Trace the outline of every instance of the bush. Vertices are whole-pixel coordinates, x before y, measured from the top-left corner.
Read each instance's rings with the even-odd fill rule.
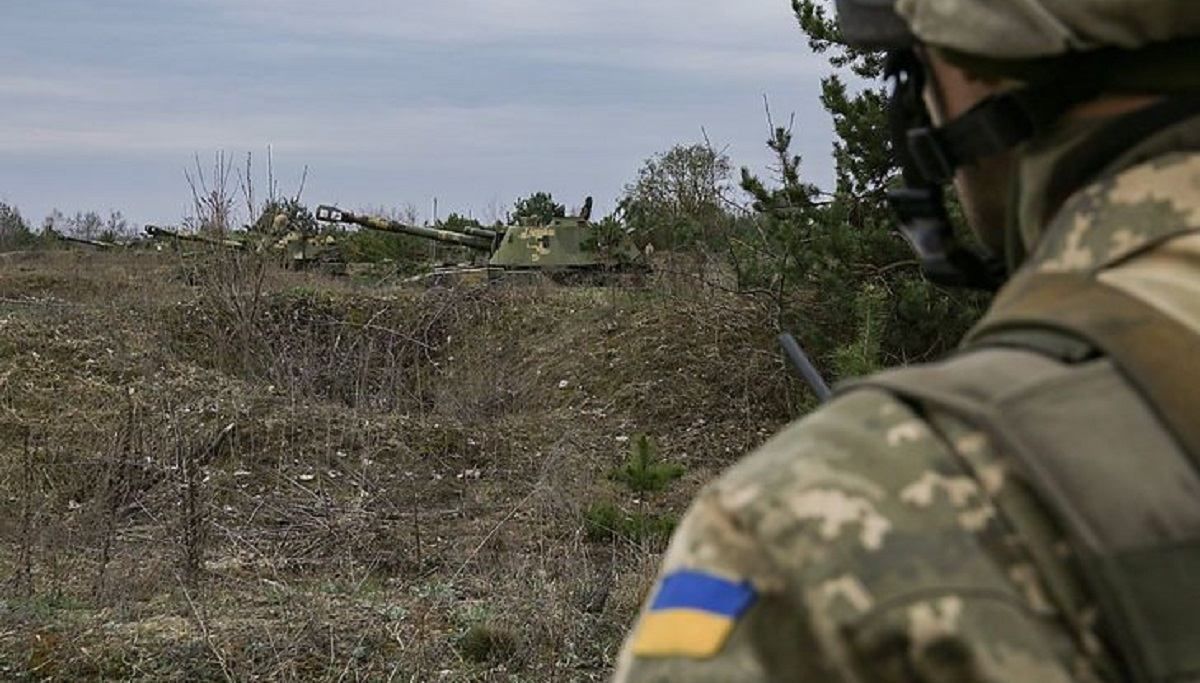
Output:
[[[394,262],[405,272],[419,272],[421,263],[428,257],[428,242],[419,238],[389,234],[377,231],[362,229],[355,231],[347,231],[339,237],[338,244],[346,261],[353,263],[375,263]]]
[[[515,225],[524,222],[530,222],[537,225],[543,225],[549,223],[555,218],[566,216],[566,207],[555,202],[551,193],[537,192],[515,201],[512,213],[509,217],[509,222]]]
[[[951,350],[982,311],[985,296],[935,286],[925,279],[911,250],[896,230],[896,220],[886,201],[887,190],[899,181],[888,135],[887,94],[882,88],[853,89],[836,73],[822,80],[822,102],[832,118],[837,137],[833,147],[837,184],[827,192],[803,181],[800,157],[791,153],[793,133],[790,125],[780,126],[769,120],[771,136],[767,143],[774,159],[770,178],[765,181],[743,168],[741,184],[754,212],[752,228],[739,233],[738,248],[731,251],[741,290],[757,292],[771,302],[778,327],[796,330],[817,366],[828,369],[831,381],[873,372],[876,368],[931,360]],[[795,15],[817,53],[830,51],[830,64],[837,69],[852,71],[857,78],[881,78],[884,64],[878,55],[849,50],[838,44],[836,27],[816,0],[794,0]]]
[[[726,198],[732,168],[728,156],[705,144],[679,144],[644,161],[636,180],[625,187],[620,207],[630,228],[657,248],[674,250],[695,249],[716,251],[725,250],[724,228],[729,221]]]

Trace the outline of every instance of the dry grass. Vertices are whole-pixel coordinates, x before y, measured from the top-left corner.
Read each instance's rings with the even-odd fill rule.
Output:
[[[589,510],[603,505],[622,515],[675,519],[697,488],[793,413],[793,391],[759,310],[729,294],[680,284],[640,291],[543,286],[463,290],[372,289],[213,255],[190,261],[166,254],[84,255],[68,252],[10,260],[0,272],[0,679],[598,681],[606,676],[663,548],[662,534],[589,534]],[[634,493],[610,476],[629,454],[628,439],[641,432],[653,436],[662,459],[686,472],[662,492]]]

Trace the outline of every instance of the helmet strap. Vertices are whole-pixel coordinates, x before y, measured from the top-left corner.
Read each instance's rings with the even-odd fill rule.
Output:
[[[958,168],[1010,150],[1027,140],[1047,131],[1072,107],[1096,96],[1102,89],[1095,79],[1080,77],[1072,81],[1035,84],[988,97],[961,116],[937,128],[927,124],[909,128],[905,133],[904,142],[912,161],[927,181],[942,184],[950,182]]]
[[[958,241],[946,210],[942,186],[952,178],[957,164],[962,162],[961,150],[943,145],[942,139],[929,134],[935,131],[922,97],[925,80],[924,69],[913,50],[900,50],[889,53],[886,75],[895,81],[889,104],[889,118],[893,152],[900,167],[904,185],[887,191],[888,202],[900,221],[900,232],[913,249],[927,278],[938,285],[995,291],[1004,281],[1004,270],[1001,261],[988,253],[975,251]],[[925,172],[936,169],[944,172],[931,176]],[[933,168],[925,168],[933,160]]]

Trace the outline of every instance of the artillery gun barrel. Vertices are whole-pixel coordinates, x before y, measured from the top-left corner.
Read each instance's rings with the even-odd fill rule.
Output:
[[[152,237],[167,238],[215,245],[233,249],[243,249],[244,245],[240,242],[230,240],[210,238],[199,235],[182,233],[152,225],[146,225],[145,232]]]
[[[330,206],[319,206],[316,213],[316,220],[324,222],[335,222],[355,224],[371,229],[386,232],[411,235],[442,242],[451,243],[490,253],[493,249],[493,240],[491,236],[487,237],[461,232],[408,225],[400,222],[378,217],[357,214]]]
[[[503,233],[487,228],[468,226],[460,229],[461,232],[467,235],[478,237],[491,240],[503,235]]]
[[[64,234],[53,232],[54,237],[61,241],[80,244],[90,246],[99,249],[109,249],[117,246],[111,243],[64,235]]]

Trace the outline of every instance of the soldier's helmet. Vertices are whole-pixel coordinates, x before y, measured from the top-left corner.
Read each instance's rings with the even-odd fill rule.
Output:
[[[888,193],[904,234],[914,247],[927,275],[936,282],[993,288],[1003,279],[998,259],[957,245],[941,202],[941,189],[961,167],[1016,149],[1030,139],[1055,129],[1058,120],[1075,106],[1106,94],[1193,95],[1200,91],[1200,19],[1196,0],[836,0],[841,36],[848,46],[868,51],[889,51],[886,71],[896,85],[890,103],[893,145],[906,187]],[[920,94],[927,74],[913,50],[920,44],[971,73],[1001,86],[993,96],[934,130]],[[995,248],[1004,225],[982,226],[984,241]]]
[[[1200,36],[1200,13],[1194,0],[836,0],[843,38],[852,46],[869,49],[901,49],[918,42],[971,55],[1006,60],[1027,60],[1109,48],[1135,50],[1155,44]]]

